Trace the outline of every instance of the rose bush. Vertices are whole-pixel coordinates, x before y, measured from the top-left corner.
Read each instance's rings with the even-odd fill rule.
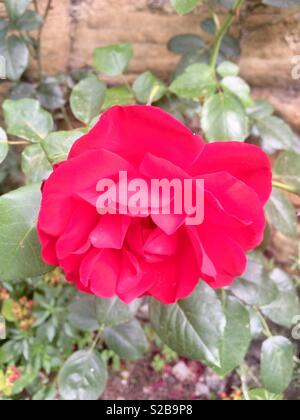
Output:
[[[67,279],[75,283],[79,289],[102,298],[110,298],[116,295],[126,303],[145,295],[150,295],[167,304],[173,303],[190,295],[201,278],[215,288],[227,286],[246,270],[246,252],[262,243],[265,224],[263,208],[270,196],[272,176],[270,161],[263,151],[256,146],[233,142],[206,145],[201,137],[195,135],[181,123],[160,109],[147,106],[112,107],[104,114],[92,130],[75,143],[67,160],[57,166],[43,186],[43,195],[38,224],[38,229],[44,259],[48,264],[58,266],[64,269]],[[155,178],[172,180],[179,177],[183,179],[202,178],[205,182],[205,218],[203,224],[196,226],[185,226],[185,215],[149,214],[148,218],[117,214],[100,215],[97,211],[97,182],[103,178],[116,178],[120,171],[127,171],[130,176],[138,176],[148,181]]]

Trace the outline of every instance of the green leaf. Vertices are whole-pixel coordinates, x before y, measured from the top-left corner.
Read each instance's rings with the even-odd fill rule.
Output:
[[[227,90],[234,95],[237,96],[245,107],[249,107],[253,102],[251,96],[251,91],[250,87],[244,80],[239,77],[231,76],[229,76],[224,78],[221,82],[222,87],[226,90]]]
[[[262,120],[267,117],[271,116],[274,112],[274,109],[271,103],[265,100],[258,100],[246,110],[249,116],[256,120]]]
[[[220,353],[219,349],[225,326],[225,318],[223,314],[222,308],[215,292],[202,281],[191,297],[172,305],[165,305],[153,299],[150,305],[150,316],[151,324],[161,340],[180,355],[195,359],[198,359],[210,365],[216,366],[220,366]]]
[[[249,129],[248,118],[240,101],[233,95],[227,92],[216,94],[207,99],[205,102],[202,114],[202,127],[208,141],[243,141],[249,136]]]
[[[281,150],[292,150],[298,152],[300,151],[300,144],[296,136],[288,125],[281,119],[277,117],[273,116],[268,116],[262,119],[255,120],[255,134],[261,136],[262,140],[262,146],[265,151],[270,154],[276,151]]]
[[[267,216],[271,224],[278,230],[283,234],[290,237],[295,238],[297,233],[297,222],[296,211],[294,207],[289,200],[285,194],[275,188],[272,193],[271,197],[266,207]]]
[[[141,103],[146,104],[150,102],[153,103],[159,101],[163,97],[167,90],[165,84],[154,76],[151,72],[147,71],[139,76],[133,83],[133,91],[135,95],[137,100]]]
[[[263,343],[261,359],[261,379],[264,387],[269,391],[276,394],[280,394],[286,390],[292,380],[294,365],[293,359],[294,355],[294,349],[292,343],[287,338],[279,336],[269,338]]]
[[[199,49],[201,50],[197,50],[190,52],[189,52],[182,56],[182,58],[177,66],[174,76],[174,79],[183,74],[187,68],[194,64],[198,63],[207,64],[209,63],[209,54],[207,50],[205,49]]]
[[[46,138],[49,133],[53,130],[54,123],[51,114],[42,109],[38,101],[33,99],[22,99],[17,101],[11,100],[6,100],[3,104],[4,117],[7,127],[7,132],[12,135],[16,136],[36,144]]]
[[[235,281],[229,288],[232,293],[238,298],[249,305],[255,305],[259,306],[266,305],[274,301],[278,296],[278,289],[264,268],[263,264],[253,256],[249,256],[247,269],[243,276]]]
[[[283,395],[279,395],[271,393],[268,391],[264,389],[256,389],[249,391],[250,399],[254,401],[263,401],[267,400],[276,401],[281,401],[284,399]]]
[[[74,88],[71,95],[70,99],[70,103],[72,111],[76,118],[87,125],[91,122],[93,118],[100,115],[101,109],[104,102],[106,89],[106,85],[95,76],[92,75],[78,83]]]
[[[186,68],[183,74],[179,76],[174,80],[169,89],[173,93],[180,97],[191,99],[195,99],[210,96],[215,92],[216,88],[216,83],[213,77],[211,69],[207,64],[201,63],[196,63]]]
[[[263,4],[268,5],[274,7],[285,8],[299,6],[299,0],[263,0]]]
[[[83,293],[79,293],[69,307],[69,318],[73,326],[84,331],[96,331],[100,326],[113,327],[122,323],[132,320],[139,305],[139,300],[129,305],[126,305],[117,298],[109,299],[100,299]]]
[[[25,42],[20,38],[14,35],[7,37],[5,42],[0,48],[0,54],[4,57],[6,65],[6,77],[13,81],[18,81],[28,66],[29,62],[29,51],[27,46]]]
[[[36,277],[49,271],[49,267],[42,262],[40,246],[36,231],[36,223],[40,206],[41,195],[40,190],[40,185],[30,185],[11,192],[0,197],[0,277],[2,281],[9,281],[23,278]]]
[[[234,77],[238,76],[239,72],[239,67],[235,63],[228,61],[224,61],[218,66],[217,71],[220,76],[225,78],[226,77]]]
[[[176,12],[182,15],[186,14],[192,11],[198,4],[200,0],[171,0],[171,3],[174,8]]]
[[[263,314],[276,324],[287,328],[291,328],[293,326],[294,320],[300,313],[300,307],[299,300],[295,286],[293,281],[286,272],[280,269],[274,269],[270,275],[271,279],[275,282],[279,291],[279,294],[277,299],[268,305],[261,307]]]
[[[213,18],[206,18],[206,19],[202,21],[200,25],[202,30],[211,35],[214,35],[217,29],[216,26],[215,22]]]
[[[9,18],[14,21],[15,20],[22,16],[25,12],[29,4],[29,0],[5,0],[5,5]]]
[[[8,153],[9,149],[8,141],[7,136],[4,130],[0,127],[0,164],[4,161]]]
[[[107,379],[107,369],[101,357],[96,352],[88,351],[78,351],[71,356],[64,365],[61,370],[58,378],[59,392],[64,400],[98,400],[105,390]]]
[[[109,89],[107,89],[104,103],[102,107],[103,111],[113,106],[118,105],[127,105],[134,104],[135,100],[133,95],[130,91],[127,86],[123,85],[119,85],[121,86],[116,86]]]
[[[40,182],[44,180],[49,176],[52,171],[52,167],[49,162],[42,147],[38,144],[34,144],[26,147],[22,153],[22,170],[26,176],[27,180],[27,183],[33,183]]]
[[[148,347],[147,339],[143,330],[141,326],[137,320],[133,320],[126,323],[117,326],[112,328],[106,328],[104,331],[104,338],[105,342],[109,348],[113,350],[122,359],[131,360],[133,361],[142,358]]]
[[[13,311],[13,309],[15,302],[11,299],[7,299],[3,301],[1,313],[7,322],[14,322],[16,321],[16,317]]]
[[[239,40],[228,34],[223,38],[223,40],[220,48],[220,52],[223,56],[231,58],[240,56],[241,53],[240,44]]]
[[[22,16],[18,18],[14,24],[14,26],[17,30],[22,31],[30,31],[38,29],[43,23],[43,21],[42,17],[35,12],[31,10],[27,10]]]
[[[174,37],[169,41],[168,45],[168,49],[172,52],[176,54],[183,55],[187,54],[187,53],[202,49],[205,47],[205,43],[203,41],[199,36],[192,34],[181,34]]]
[[[253,339],[257,339],[261,337],[264,331],[264,326],[263,328],[262,320],[257,311],[252,307],[248,307],[248,310],[250,318],[250,323],[251,335]]]
[[[86,133],[82,130],[73,130],[71,131],[65,131],[53,132],[49,134],[43,142],[43,147],[52,163],[56,164],[66,160],[71,149],[75,142]]]
[[[112,45],[95,49],[94,54],[94,65],[97,70],[98,71],[105,74],[109,76],[118,76],[124,73],[128,66],[133,55],[133,50],[131,44],[115,44],[117,45]]]
[[[223,337],[222,337],[220,350],[221,362],[221,367],[213,369],[221,376],[224,377],[243,362],[251,341],[250,321],[249,314],[245,306],[233,297],[227,297],[225,302],[223,303],[223,307],[226,319],[226,325]]]
[[[284,182],[296,188],[300,194],[300,155],[291,151],[287,151],[282,153],[276,161],[274,170],[275,172],[275,176],[277,176]]]
[[[42,107],[52,111],[58,109],[62,108],[65,104],[64,94],[57,80],[53,77],[49,77],[40,84],[37,90],[37,97]]]

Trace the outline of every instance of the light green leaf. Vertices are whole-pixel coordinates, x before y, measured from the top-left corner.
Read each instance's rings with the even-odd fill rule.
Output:
[[[252,118],[256,120],[262,120],[267,117],[271,116],[274,113],[274,109],[271,103],[265,100],[256,100],[253,105],[250,106],[247,110],[248,115]]]
[[[268,116],[262,119],[255,120],[255,134],[261,136],[262,140],[262,146],[265,151],[270,154],[276,151],[281,150],[292,150],[300,153],[300,142],[289,126],[281,119],[277,117],[273,116]]]
[[[288,328],[292,328],[294,320],[300,313],[300,306],[296,288],[295,289],[294,283],[287,273],[280,269],[274,269],[270,275],[271,278],[275,283],[279,291],[278,298],[269,304],[261,307],[263,314],[276,324]]]
[[[98,400],[105,390],[107,379],[107,369],[102,359],[98,353],[87,350],[88,351],[78,351],[71,356],[64,365],[61,370],[58,378],[59,392],[64,400],[77,400],[81,401],[88,400]]]
[[[7,37],[2,47],[0,45],[0,54],[5,58],[6,76],[7,78],[13,81],[18,81],[28,66],[29,62],[29,51],[27,46],[24,40],[14,35]]]
[[[225,326],[225,319],[221,305],[214,291],[202,281],[191,297],[172,305],[165,305],[153,299],[150,305],[150,319],[153,327],[161,340],[180,355],[195,359],[198,359],[212,366],[220,366],[220,353],[219,349]]]
[[[110,76],[118,76],[122,74],[127,68],[133,55],[133,50],[131,44],[115,44],[117,45],[112,45],[95,49],[94,54],[94,65],[96,69],[100,72]]]
[[[132,360],[132,361],[140,359],[148,348],[148,344],[147,339],[143,330],[141,326],[137,320],[133,320],[126,323],[117,326],[112,328],[106,328],[104,331],[104,338],[106,345],[116,353],[121,359]]]
[[[278,230],[285,235],[290,237],[295,238],[297,233],[297,222],[296,211],[295,209],[285,194],[275,188],[272,193],[271,197],[266,207],[267,216],[271,224]]]
[[[36,277],[47,272],[50,268],[42,262],[41,257],[40,243],[37,236],[36,227],[37,218],[40,207],[41,194],[40,191],[40,185],[30,185],[11,192],[0,197],[0,277],[2,281],[9,281],[23,278]]]
[[[245,306],[233,297],[227,297],[225,302],[222,304],[226,319],[226,325],[223,337],[222,337],[220,350],[221,362],[221,367],[214,369],[219,375],[223,377],[240,365],[243,361],[250,344],[251,340],[250,321],[249,314]]]
[[[107,89],[104,103],[102,107],[103,111],[113,106],[118,105],[127,105],[134,104],[135,102],[134,96],[127,86],[123,85],[119,85],[121,86],[116,86],[109,89]]]
[[[197,6],[200,1],[201,0],[171,0],[171,3],[177,13],[182,14],[186,14],[190,12]]]
[[[227,90],[239,98],[242,103],[245,107],[248,107],[253,104],[253,101],[250,94],[251,92],[250,86],[242,79],[240,77],[230,76],[229,76],[224,78],[221,82],[221,84],[225,90]]]
[[[273,401],[281,401],[284,399],[283,395],[279,395],[271,393],[268,391],[264,389],[256,389],[249,391],[250,399],[254,401],[264,401],[268,400]]]
[[[232,62],[228,61],[224,61],[218,66],[217,71],[220,76],[225,78],[226,77],[234,77],[238,76],[239,72],[239,68],[238,65]]]
[[[275,176],[277,176],[284,182],[296,188],[300,194],[300,155],[294,152],[288,151],[280,154],[280,155],[275,164],[274,172],[275,170]]]
[[[216,94],[208,98],[205,102],[202,114],[202,127],[208,141],[244,141],[249,135],[249,128],[248,119],[243,106],[239,100],[233,95],[227,92]]]
[[[49,133],[53,130],[54,123],[51,114],[42,109],[38,101],[33,99],[22,99],[20,100],[7,100],[3,103],[3,107],[5,122],[7,126],[7,132],[12,135],[16,136],[36,144],[46,138]]]
[[[104,102],[106,89],[106,85],[95,76],[91,74],[89,77],[79,82],[74,88],[71,95],[70,99],[70,103],[72,111],[76,118],[87,125],[92,121],[95,117],[100,115],[101,109]]]
[[[48,177],[52,171],[52,167],[49,162],[42,147],[38,144],[33,144],[26,147],[22,153],[22,170],[26,176],[27,180],[27,183],[33,183],[40,182],[48,178]]]
[[[280,394],[286,390],[292,380],[294,365],[293,359],[294,355],[294,349],[292,343],[287,338],[279,336],[269,338],[263,343],[261,359],[261,379],[264,387],[269,391],[276,394]]]
[[[9,18],[14,21],[15,20],[20,17],[24,14],[29,4],[29,0],[5,0],[5,5]]]
[[[0,127],[0,164],[4,161],[9,151],[9,148],[7,136],[4,130]]]
[[[72,147],[77,140],[85,134],[84,130],[72,130],[70,131],[65,131],[53,132],[49,134],[43,142],[43,147],[52,163],[56,164],[61,162],[67,159],[69,153]]]
[[[141,75],[134,81],[133,86],[133,91],[138,101],[139,102],[144,104],[157,102],[163,97],[167,90],[165,84],[154,76],[151,72],[147,71]]]
[[[206,64],[202,63],[197,63],[191,65],[185,69],[184,73],[178,76],[173,82],[170,86],[170,91],[180,97],[191,99],[196,99],[206,97],[211,95],[215,92],[216,88],[216,83],[214,78],[212,74],[211,68]]]

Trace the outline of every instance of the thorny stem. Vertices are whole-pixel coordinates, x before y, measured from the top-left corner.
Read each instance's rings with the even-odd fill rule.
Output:
[[[236,0],[232,8],[227,15],[223,23],[217,33],[216,36],[213,47],[210,65],[213,72],[215,73],[215,69],[217,64],[217,61],[222,43],[224,37],[227,33],[231,26],[235,18],[239,13],[239,12],[245,1],[246,0]]]
[[[283,190],[287,192],[295,194],[300,196],[300,195],[297,189],[294,187],[290,185],[286,184],[282,182],[273,180],[272,183],[273,187],[279,189]]]

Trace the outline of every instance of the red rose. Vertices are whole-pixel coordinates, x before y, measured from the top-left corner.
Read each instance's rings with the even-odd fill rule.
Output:
[[[265,218],[263,208],[271,193],[271,164],[263,151],[256,146],[235,142],[204,144],[203,140],[161,109],[147,106],[130,106],[126,107],[115,107],[106,112],[92,130],[75,143],[67,160],[56,167],[49,179],[44,183],[42,203],[38,225],[43,257],[46,262],[63,268],[69,281],[73,281],[80,290],[105,298],[117,295],[126,303],[144,295],[150,295],[165,303],[171,303],[188,296],[192,293],[201,278],[215,288],[229,285],[244,272],[246,264],[246,252],[261,244],[265,225]],[[130,177],[138,176],[148,181],[153,178],[176,178],[205,179],[205,217],[203,224],[192,226],[186,224],[186,215],[166,214],[153,215],[99,214],[96,207],[98,181],[107,178],[117,181],[119,171],[126,171]]]

